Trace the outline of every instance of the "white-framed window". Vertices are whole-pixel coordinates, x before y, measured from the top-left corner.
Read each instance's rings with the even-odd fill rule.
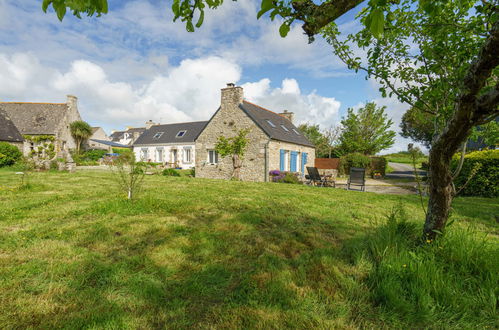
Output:
[[[183,150],[184,162],[185,163],[191,163],[192,161],[192,149],[190,148],[186,148]]]
[[[165,132],[157,132],[153,137],[154,140],[156,140],[160,138],[164,133]]]
[[[208,150],[208,163],[213,165],[218,164],[218,152],[217,152],[214,150]]]
[[[290,169],[290,151],[286,150],[284,154],[284,171],[289,171]]]
[[[156,148],[156,162],[163,162],[164,150],[163,148]]]
[[[281,128],[287,132],[289,132],[288,128],[281,124],[281,126],[280,124]]]
[[[178,138],[183,137],[185,135],[186,131],[187,130],[182,130],[178,132],[176,136]]]
[[[293,128],[293,130],[292,128],[293,132],[297,134],[297,135],[301,135],[300,134],[297,130]]]
[[[146,161],[148,158],[148,148],[141,148],[140,157],[142,161]]]

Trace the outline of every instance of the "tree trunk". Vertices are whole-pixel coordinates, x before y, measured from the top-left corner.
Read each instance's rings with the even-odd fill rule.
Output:
[[[240,170],[242,166],[240,157],[236,154],[235,153],[232,157],[233,163],[233,170],[234,168],[233,174],[233,178],[237,180],[241,180],[240,174]]]
[[[491,32],[483,46],[477,59],[471,65],[461,87],[461,93],[457,100],[454,114],[442,132],[432,144],[429,160],[430,186],[428,209],[423,234],[425,239],[432,240],[445,229],[454,192],[452,184],[452,175],[450,168],[452,157],[458,150],[470,134],[473,127],[494,119],[499,113],[499,84],[494,85],[488,92],[480,95],[481,91],[494,68],[499,65],[499,21],[497,21],[492,28]]]

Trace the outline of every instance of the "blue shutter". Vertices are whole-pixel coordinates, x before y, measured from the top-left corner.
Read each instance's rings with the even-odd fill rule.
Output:
[[[280,171],[284,171],[285,169],[285,150],[281,149],[280,150]]]
[[[293,151],[292,153],[291,151],[291,158],[290,171],[292,172],[296,172],[297,170],[297,157],[298,153]]]
[[[307,162],[307,153],[302,153],[302,157],[301,172],[304,173],[305,173],[305,165]]]

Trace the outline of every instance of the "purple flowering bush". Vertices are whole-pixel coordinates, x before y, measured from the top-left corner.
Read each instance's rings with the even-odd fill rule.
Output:
[[[273,182],[282,183],[299,184],[301,183],[298,176],[298,173],[288,172],[276,170],[273,170],[268,173],[270,174],[272,183]]]

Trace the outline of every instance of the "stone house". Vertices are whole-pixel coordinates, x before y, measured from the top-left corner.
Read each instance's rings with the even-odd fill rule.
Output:
[[[133,145],[133,149],[137,160],[165,164],[171,167],[186,169],[194,168],[196,155],[195,148],[195,141],[207,123],[205,120],[201,122],[191,122],[151,126],[143,132]]]
[[[70,149],[76,148],[76,144],[71,135],[69,124],[75,121],[81,120],[77,105],[77,96],[67,95],[67,103],[38,103],[16,102],[0,102],[0,110],[7,115],[24,139],[22,150],[25,156],[29,156],[36,153],[41,154],[46,158],[53,158],[58,154],[60,158],[67,154]]]
[[[196,140],[196,177],[205,178],[230,179],[233,173],[232,157],[221,158],[215,150],[215,145],[219,136],[232,137],[241,129],[250,129],[247,137],[250,141],[246,150],[241,171],[241,179],[247,181],[269,181],[269,171],[274,170],[288,171],[298,173],[301,177],[305,174],[306,166],[313,166],[315,157],[315,146],[304,137],[292,123],[293,113],[285,111],[279,114],[244,100],[243,88],[230,83],[221,92],[221,104],[219,108],[209,121],[204,129]]]
[[[98,149],[111,151],[112,147],[110,145],[111,139],[101,127],[92,127],[92,134],[90,138],[88,140],[85,146],[85,149]]]
[[[0,142],[6,142],[17,147],[21,152],[23,149],[23,142],[24,140],[21,134],[18,130],[5,111],[0,110]]]

